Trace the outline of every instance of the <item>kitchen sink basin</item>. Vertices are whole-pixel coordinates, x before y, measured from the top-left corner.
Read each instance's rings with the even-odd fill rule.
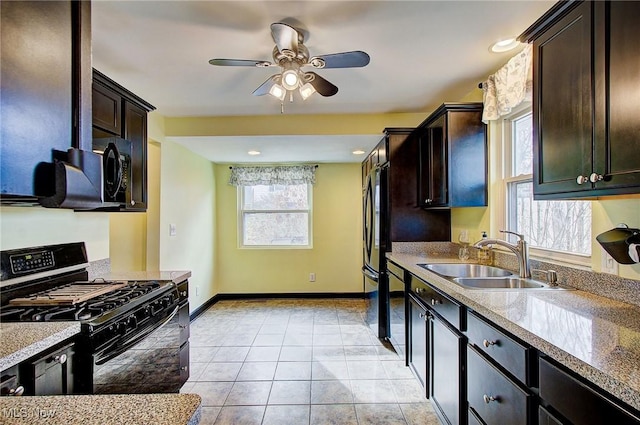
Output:
[[[488,278],[468,278],[461,277],[457,278],[454,278],[453,281],[465,287],[473,289],[536,289],[551,288],[549,285],[535,280],[516,277]]]
[[[496,267],[478,264],[460,263],[433,263],[431,264],[419,264],[421,267],[445,277],[458,278],[475,278],[498,277],[503,277],[514,276],[511,271]]]

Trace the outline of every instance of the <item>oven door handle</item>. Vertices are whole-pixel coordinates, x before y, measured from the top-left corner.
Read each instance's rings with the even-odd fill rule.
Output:
[[[101,354],[96,356],[95,363],[97,365],[103,364],[121,354],[135,345],[150,334],[162,327],[174,318],[179,311],[180,305],[177,305],[170,315],[154,326],[150,327],[142,333],[137,334],[130,338],[118,344],[114,343],[110,345],[101,352]]]

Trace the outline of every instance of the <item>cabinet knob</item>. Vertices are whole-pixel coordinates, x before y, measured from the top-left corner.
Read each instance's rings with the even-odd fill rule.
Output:
[[[432,203],[433,202],[432,199],[425,199],[425,203],[428,204]]]
[[[181,291],[180,294],[180,296],[185,297],[188,295],[187,291]]]
[[[487,404],[491,403],[493,401],[499,401],[497,397],[486,395],[488,394],[484,394],[483,397],[484,402]]]
[[[180,370],[183,371],[188,371],[188,366],[187,366],[180,367]]]
[[[419,313],[419,317],[422,318],[426,318],[427,314],[426,316],[426,313]]]
[[[589,181],[592,183],[597,183],[598,181],[602,181],[604,177],[601,175],[596,173],[592,173],[589,177]]]
[[[576,181],[578,185],[581,185],[588,182],[589,180],[587,176],[579,175],[578,177],[577,175]]]
[[[489,347],[497,344],[497,341],[492,341],[485,339],[483,341],[483,345],[485,348],[489,348]]]
[[[24,387],[22,386],[17,386],[19,387],[9,389],[7,393],[7,395],[12,396],[22,396],[24,392]]]
[[[131,206],[135,206],[135,200],[133,199],[132,198],[130,202]]]
[[[434,305],[442,304],[442,301],[441,300],[435,299],[432,298],[431,301],[431,305],[436,306]]]
[[[59,363],[62,364],[66,363],[67,359],[67,355],[66,354],[62,354],[54,357],[54,361]]]
[[[422,288],[417,288],[416,287],[415,292],[418,294],[422,293],[423,291],[424,293],[424,289]]]

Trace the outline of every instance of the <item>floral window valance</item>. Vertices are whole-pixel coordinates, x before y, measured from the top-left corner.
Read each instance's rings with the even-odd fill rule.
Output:
[[[531,100],[532,88],[532,47],[529,43],[521,52],[512,58],[501,68],[494,74],[489,76],[487,80],[482,84],[484,104],[482,122],[487,123],[491,120],[496,120],[503,116],[508,114],[517,106],[525,100]]]
[[[235,166],[231,168],[231,173],[229,181],[229,185],[240,186],[267,185],[284,185],[309,184],[315,184],[315,177],[316,165],[296,165],[294,166]]]

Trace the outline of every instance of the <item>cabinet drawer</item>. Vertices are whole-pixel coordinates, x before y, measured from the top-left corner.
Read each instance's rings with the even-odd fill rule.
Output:
[[[412,275],[411,278],[411,292],[433,310],[445,319],[454,327],[459,330],[464,330],[464,310],[462,306],[445,295],[440,293],[427,283]]]
[[[545,359],[541,358],[539,362],[539,394],[542,399],[570,421],[576,424],[593,425],[606,423],[619,425],[640,424],[640,418],[621,406],[609,400]]]
[[[531,419],[534,397],[514,383],[505,375],[489,362],[482,357],[473,347],[469,346],[467,350],[468,376],[468,383],[467,396],[469,405],[487,425],[501,425],[508,424],[512,425],[532,423]]]
[[[405,281],[404,276],[404,269],[389,261],[387,261],[387,268],[388,272],[394,275],[400,280],[403,282]]]
[[[493,359],[519,380],[529,386],[533,385],[528,366],[530,363],[531,350],[518,342],[482,319],[470,311],[467,316],[467,335],[470,344],[474,345],[478,349]]]

